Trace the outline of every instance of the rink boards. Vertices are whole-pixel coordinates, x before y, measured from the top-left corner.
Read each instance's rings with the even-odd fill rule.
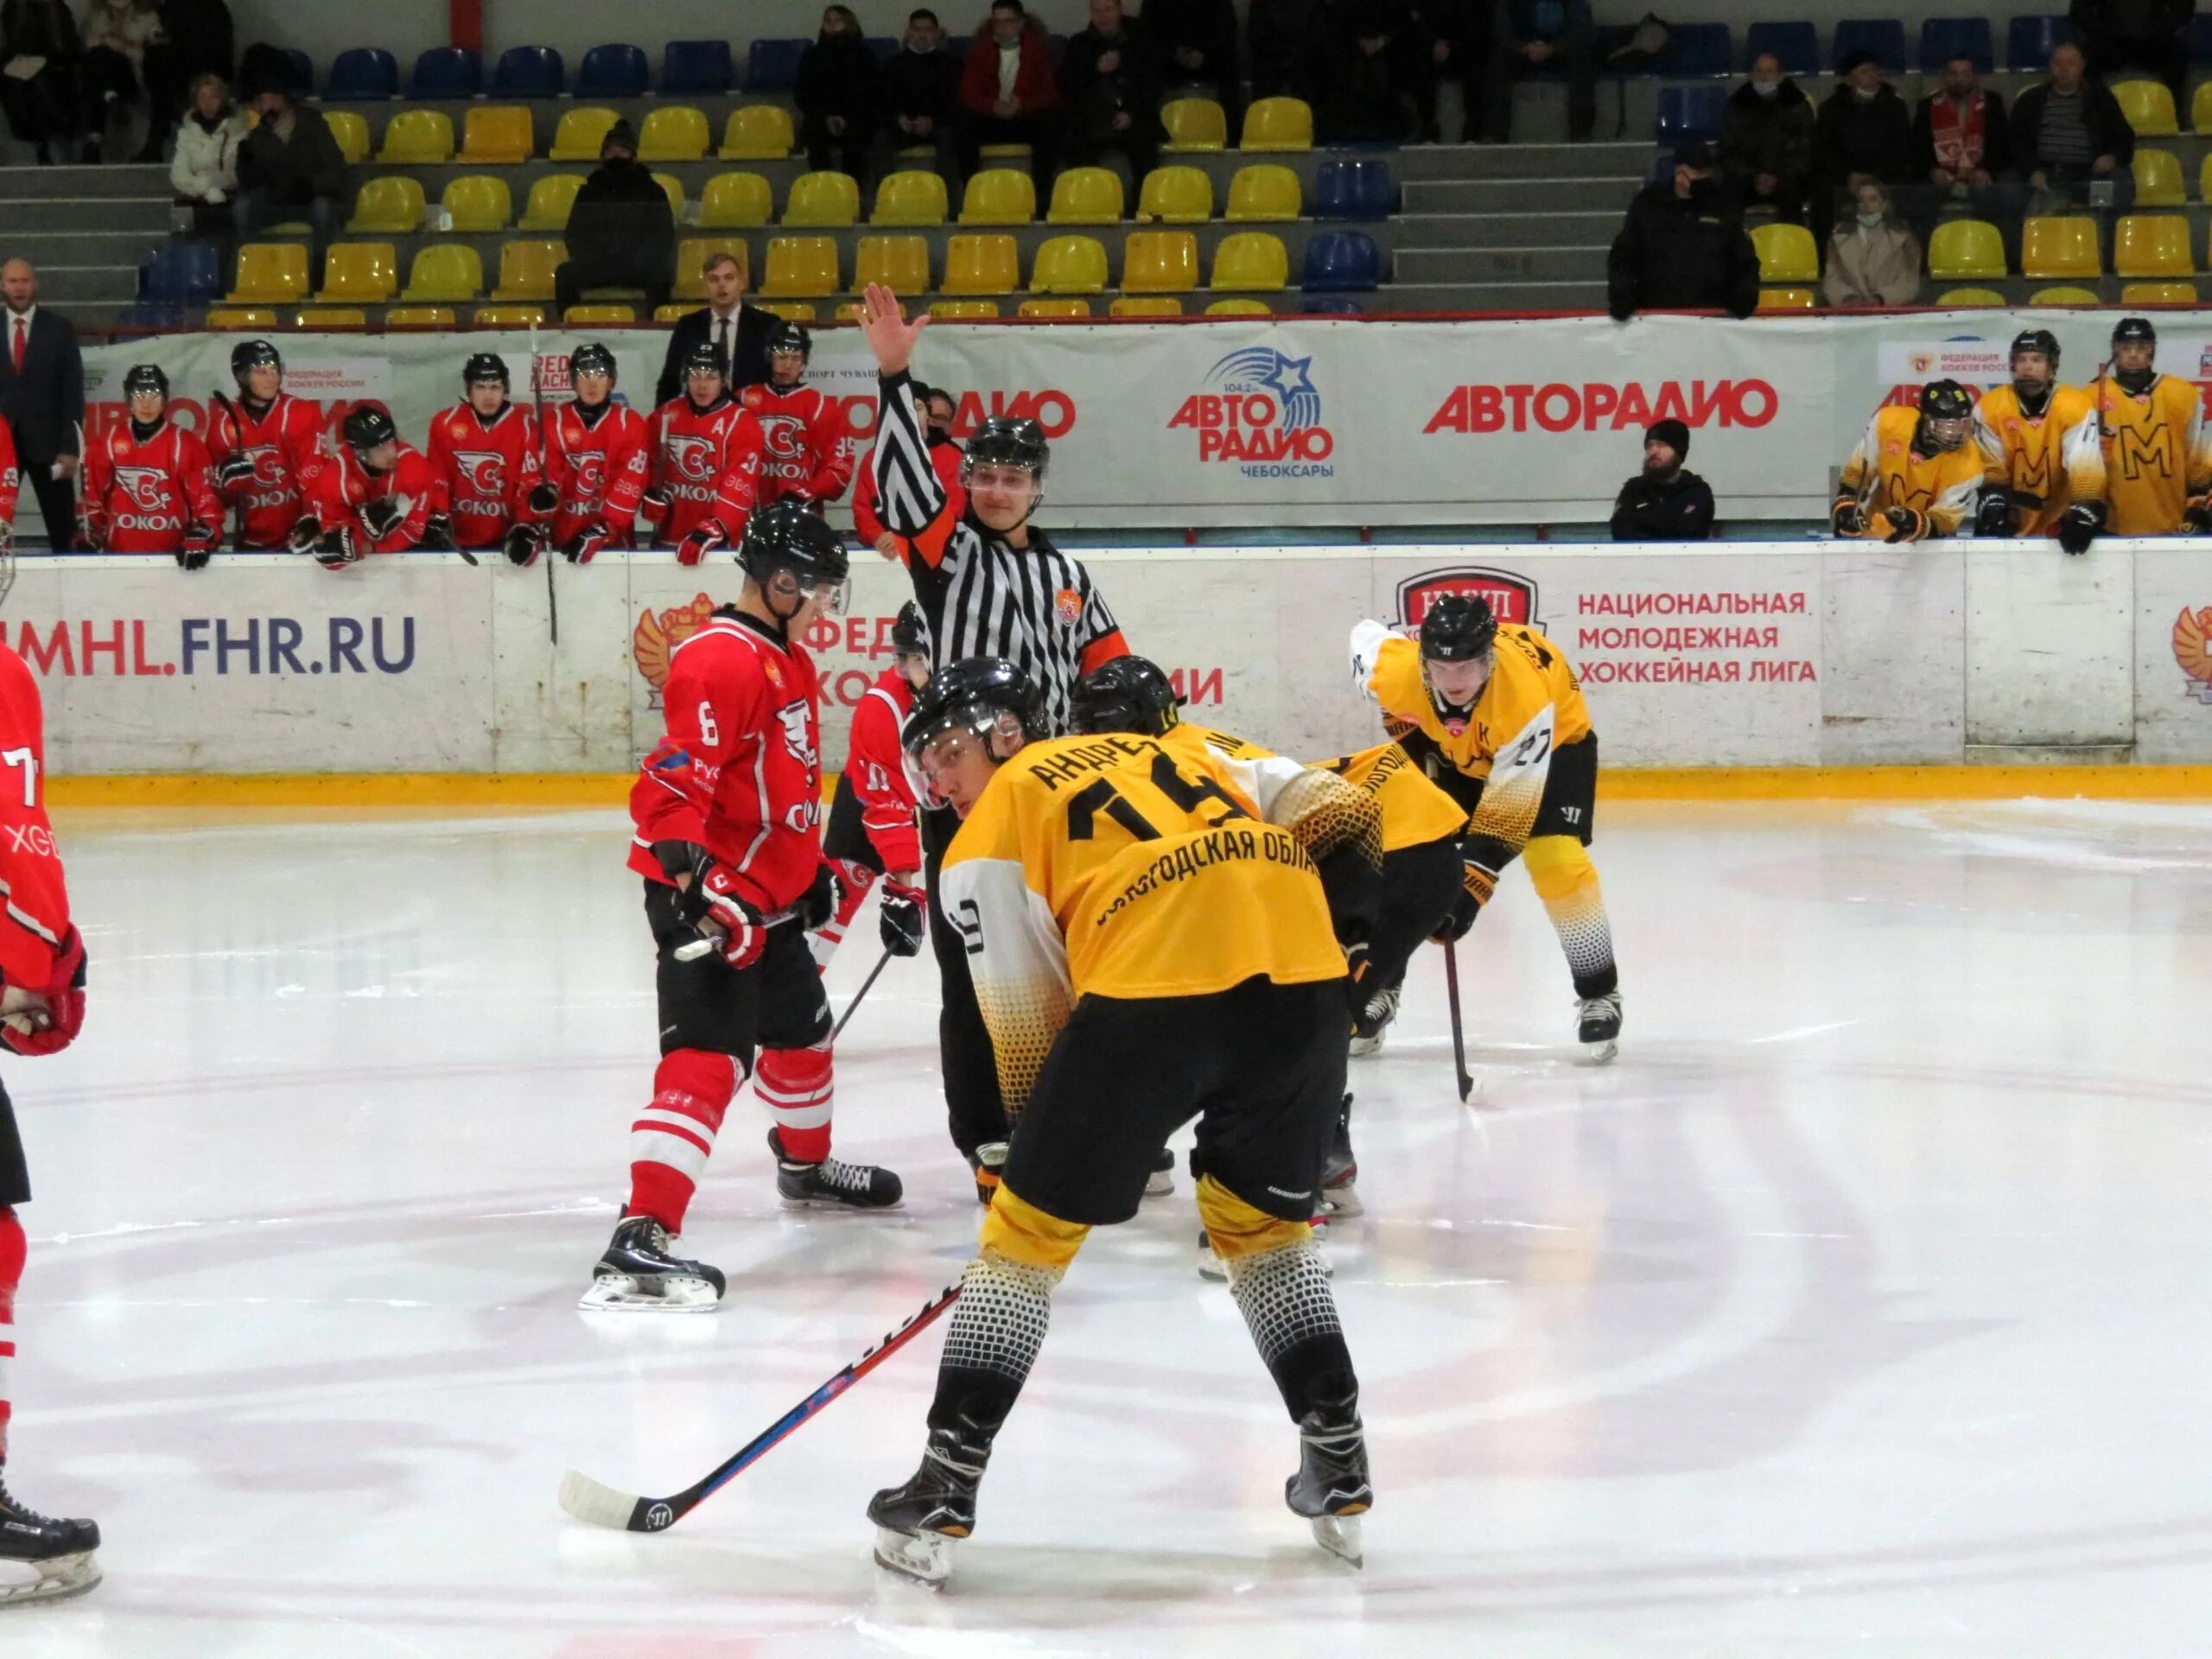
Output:
[[[1189,716],[1312,757],[1375,741],[1376,717],[1349,680],[1345,641],[1362,616],[1409,622],[1440,591],[1482,591],[1503,616],[1546,631],[1580,668],[1609,766],[1803,768],[2068,760],[2212,763],[2212,554],[2194,542],[2111,541],[2074,560],[2044,544],[1896,547],[1805,542],[1613,550],[1500,544],[1102,550],[1084,554],[1133,646],[1167,668],[1190,698]],[[667,653],[739,585],[728,559],[684,570],[669,555],[639,554],[551,571],[429,554],[381,557],[336,575],[292,556],[226,556],[188,575],[168,558],[110,556],[24,560],[3,615],[7,637],[42,679],[54,774],[620,774],[658,737]],[[888,661],[890,620],[909,593],[903,571],[863,554],[848,617],[817,626],[828,766],[841,764],[850,710]]]

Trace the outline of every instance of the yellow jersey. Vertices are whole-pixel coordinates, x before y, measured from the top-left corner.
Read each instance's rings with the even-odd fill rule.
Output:
[[[2141,394],[2130,393],[2110,374],[2100,378],[2093,389],[2100,424],[2100,454],[2075,489],[2081,499],[2104,499],[2108,504],[2105,533],[2121,536],[2170,535],[2179,532],[2189,499],[2212,487],[2212,454],[2206,450],[2201,392],[2194,384],[2160,373]]]
[[[1951,537],[1974,512],[1987,466],[1980,446],[1970,442],[1948,452],[1923,455],[1912,445],[1920,416],[1910,406],[1887,406],[1877,410],[1844,467],[1839,483],[1840,497],[1856,500],[1865,518],[1862,538],[1919,540],[1929,536]],[[1917,517],[1914,530],[1900,537],[1885,517],[1891,507],[1907,508]]]
[[[1983,461],[1986,487],[2007,489],[2018,498],[2034,498],[2040,506],[2017,508],[2018,534],[2050,537],[2075,495],[2072,481],[2076,474],[2092,479],[2101,467],[2095,459],[2100,433],[2095,399],[2086,388],[2053,386],[2041,416],[2027,415],[2014,387],[2008,382],[1984,394],[1975,406],[1975,433]]]
[[[1469,814],[1432,780],[1401,743],[1394,741],[1318,763],[1375,797],[1382,812],[1382,847],[1386,854],[1457,836],[1465,829]]]

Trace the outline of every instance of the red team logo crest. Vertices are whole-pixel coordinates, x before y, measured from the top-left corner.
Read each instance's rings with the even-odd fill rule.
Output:
[[[1398,618],[1408,628],[1418,628],[1433,601],[1447,594],[1483,598],[1499,623],[1539,626],[1536,588],[1533,582],[1516,574],[1494,568],[1469,567],[1424,573],[1398,584]]]
[[[665,440],[666,454],[674,470],[683,480],[710,486],[718,481],[714,462],[715,447],[709,439],[690,435],[669,435]]]
[[[586,501],[596,501],[603,495],[606,485],[604,454],[595,451],[586,451],[571,457],[572,477],[571,499]]]
[[[162,469],[119,464],[115,469],[116,483],[129,497],[134,505],[144,512],[159,512],[168,505],[164,486],[167,475]]]
[[[471,490],[480,496],[495,498],[505,495],[504,458],[499,453],[469,450],[455,450],[451,453],[454,465],[467,480]]]

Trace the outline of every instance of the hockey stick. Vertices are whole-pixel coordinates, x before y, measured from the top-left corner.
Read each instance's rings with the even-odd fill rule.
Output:
[[[1452,1041],[1456,1085],[1459,1097],[1463,1105],[1470,1100],[1475,1084],[1467,1069],[1457,968],[1455,943],[1446,940],[1443,945],[1448,1005]]]
[[[243,421],[230,398],[219,389],[212,389],[210,401],[231,423],[233,454],[245,449]],[[243,547],[246,524],[246,506],[241,500],[234,508],[235,522],[233,529],[234,546]]]
[[[857,1360],[845,1366],[761,1433],[695,1484],[671,1497],[654,1498],[616,1491],[574,1470],[564,1472],[559,1492],[560,1506],[574,1518],[601,1527],[643,1533],[665,1531],[925,1329],[958,1299],[962,1290],[956,1285],[948,1287]]]
[[[880,976],[892,958],[892,952],[887,946],[832,1029],[830,1041],[833,1046]]]
[[[537,429],[540,474],[544,474],[544,404],[542,383],[542,366],[538,353],[537,325],[532,323],[530,334],[530,348],[531,358],[531,379]],[[550,642],[557,648],[558,641],[557,598],[555,587],[554,560],[550,556],[552,550],[549,545],[541,551],[540,556],[544,563],[549,607]]]

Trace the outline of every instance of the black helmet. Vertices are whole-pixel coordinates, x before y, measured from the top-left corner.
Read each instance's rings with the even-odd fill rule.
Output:
[[[375,404],[363,404],[351,411],[342,423],[341,434],[345,443],[359,454],[398,439],[397,429],[390,415],[382,408]]]
[[[462,378],[466,388],[482,383],[495,382],[505,390],[511,386],[511,378],[507,365],[499,354],[486,352],[472,354],[465,364]]]
[[[961,728],[983,737],[996,723],[1001,714],[1012,715],[1026,732],[1034,733],[1037,718],[1037,696],[1027,671],[1007,659],[988,657],[967,658],[940,669],[921,690],[901,730],[902,747],[915,758],[928,743],[946,731]]]
[[[235,379],[242,388],[245,385],[251,372],[259,368],[272,368],[283,372],[283,362],[277,349],[267,340],[255,339],[241,342],[234,347],[231,359],[231,366]]]
[[[2132,316],[2122,319],[2115,327],[2111,336],[2111,343],[2115,346],[2124,342],[2142,342],[2156,346],[2157,336],[2154,327],[2147,317]]]
[[[610,349],[602,344],[595,341],[581,345],[570,354],[569,365],[571,378],[582,374],[603,374],[613,380],[617,372],[615,359]]]
[[[1080,678],[1071,696],[1072,729],[1078,734],[1129,733],[1157,738],[1179,723],[1181,698],[1165,673],[1153,662],[1133,654],[1107,661]]]
[[[983,420],[966,446],[963,466],[963,484],[976,464],[1010,464],[1028,469],[1041,485],[1048,467],[1049,450],[1042,427],[1033,418],[995,416]]]
[[[2016,336],[2011,345],[2008,359],[2016,357],[2023,352],[2033,352],[2044,355],[2054,377],[2059,366],[2061,357],[2061,347],[2056,335],[2048,329],[2024,330]]]
[[[156,391],[166,403],[169,396],[169,384],[164,371],[156,365],[140,364],[128,370],[122,382],[123,395],[126,404],[141,392]]]
[[[702,340],[694,345],[685,355],[681,366],[683,379],[686,384],[692,376],[702,374],[711,374],[723,380],[727,391],[728,372],[712,341]]]
[[[925,626],[919,608],[914,601],[909,601],[903,604],[893,623],[892,639],[894,655],[928,655],[928,645]]]
[[[810,360],[811,343],[809,331],[798,324],[787,321],[780,321],[769,331],[765,346],[766,353],[771,357],[781,352],[796,352],[805,360]]]
[[[842,536],[818,516],[794,502],[780,502],[753,513],[748,522],[736,558],[748,575],[764,583],[779,570],[790,569],[804,582],[843,584],[849,580],[849,563]],[[842,613],[842,602],[831,607]]]
[[[1448,592],[1435,598],[1427,607],[1419,628],[1421,654],[1424,659],[1447,662],[1476,660],[1491,652],[1497,630],[1497,622],[1487,601],[1480,596]]]

